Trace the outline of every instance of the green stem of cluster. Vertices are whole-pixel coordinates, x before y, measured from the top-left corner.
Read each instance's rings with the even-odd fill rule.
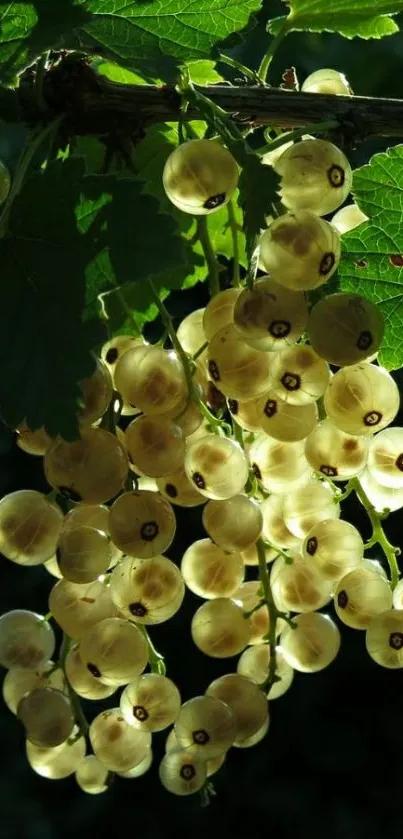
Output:
[[[344,491],[343,490],[339,496],[338,496],[337,500],[339,503],[343,501],[348,498],[350,494],[354,491],[354,488],[351,482],[352,481],[349,481]]]
[[[219,433],[223,423],[213,415],[201,399],[193,378],[194,371],[191,360],[184,351],[175,331],[172,320],[169,313],[164,304],[160,299],[156,290],[151,280],[149,280],[149,285],[162,320],[175,350],[182,365],[186,381],[188,391],[189,399],[195,402],[201,412],[213,428],[216,433]]]
[[[207,349],[208,345],[208,341],[205,341],[199,349],[192,355],[193,361],[196,361],[203,352]]]
[[[198,237],[202,247],[208,270],[208,276],[210,292],[210,296],[212,297],[220,291],[219,278],[219,266],[211,242],[208,229],[207,216],[202,216],[197,220],[198,232]]]
[[[214,129],[228,147],[239,165],[244,166],[250,152],[250,149],[242,133],[225,110],[193,87],[189,80],[184,80],[181,89],[182,96],[186,97],[200,114],[203,119]]]
[[[293,558],[284,550],[278,547],[279,546],[272,545],[268,542],[262,540],[264,545],[265,549],[271,549],[276,551],[277,553],[277,557],[280,556],[284,559],[287,564],[292,564],[293,562]]]
[[[315,477],[329,485],[333,493],[334,499],[337,504],[343,496],[346,497],[340,488],[336,484],[332,479],[332,478],[319,471],[315,471]]]
[[[151,639],[145,626],[142,624],[137,623],[136,625],[144,636],[147,642],[148,647],[149,661],[151,672],[161,675],[166,675],[166,667],[164,658],[156,649]]]
[[[249,619],[252,615],[264,606],[266,605],[266,601],[265,599],[261,599],[252,609],[246,612],[244,612],[244,617],[245,619]]]
[[[240,444],[242,448],[244,447],[243,434],[242,428],[241,427],[236,421],[233,417],[232,419],[232,424],[233,436],[236,441]]]
[[[275,605],[271,589],[270,580],[270,576],[267,568],[266,559],[265,546],[263,540],[259,539],[256,544],[258,556],[259,576],[264,595],[264,600],[267,606],[269,615],[269,626],[268,641],[270,653],[269,663],[268,678],[265,684],[265,690],[269,691],[275,680],[276,674],[276,626],[278,615],[278,611]]]
[[[249,68],[237,60],[233,58],[222,53],[219,53],[219,61],[242,73],[244,77],[249,79],[255,84],[262,84],[262,80],[258,76],[257,72]]]
[[[262,82],[266,82],[266,78],[268,73],[269,68],[275,53],[280,44],[289,30],[289,19],[287,18],[276,35],[272,39],[267,50],[260,63],[257,73],[258,77]]]
[[[296,141],[300,139],[307,134],[316,134],[325,133],[340,126],[340,123],[335,119],[317,123],[309,124],[306,126],[282,134],[273,141],[269,141],[267,145],[259,150],[259,153],[265,153],[273,151],[280,147],[286,143]],[[267,137],[267,132],[271,129],[265,130],[265,137]]]
[[[230,200],[227,205],[228,221],[232,239],[233,253],[233,268],[232,285],[235,287],[240,287],[241,285],[240,277],[239,256],[238,227],[236,220],[233,202]]]
[[[7,235],[9,219],[13,203],[21,190],[28,170],[36,154],[46,138],[58,127],[64,117],[60,116],[48,124],[43,130],[38,133],[29,135],[27,142],[22,151],[17,167],[9,194],[4,206],[0,219],[0,238]]]
[[[391,588],[394,589],[399,581],[400,572],[397,560],[397,554],[401,552],[391,544],[387,538],[382,526],[381,519],[365,492],[358,478],[353,478],[350,482],[352,488],[367,512],[369,518],[372,526],[372,536],[367,545],[372,546],[378,544],[382,550],[389,565],[391,580]]]
[[[69,698],[74,716],[79,729],[76,739],[80,736],[86,737],[90,728],[81,706],[80,700],[70,684],[67,677],[65,666],[67,656],[72,644],[72,639],[64,632],[59,655],[58,665],[62,670],[64,674]]]

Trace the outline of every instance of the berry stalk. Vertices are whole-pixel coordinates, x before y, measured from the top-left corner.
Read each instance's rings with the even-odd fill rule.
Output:
[[[399,548],[394,547],[387,538],[383,528],[381,518],[368,498],[358,478],[354,476],[349,483],[351,487],[355,492],[366,511],[370,520],[372,527],[372,535],[365,547],[368,548],[378,544],[382,550],[389,565],[391,580],[390,579],[392,590],[396,587],[400,577],[400,571],[397,560],[397,556],[400,552]]]
[[[261,538],[256,542],[258,557],[259,575],[264,595],[264,599],[267,605],[270,620],[268,636],[268,641],[270,652],[268,678],[265,684],[265,690],[269,691],[276,678],[276,627],[278,612],[274,602],[270,584],[270,578],[266,563],[266,554],[263,540]]]
[[[70,649],[73,640],[64,632],[60,649],[58,665],[62,670],[64,674],[69,698],[74,716],[79,729],[75,738],[76,740],[81,736],[85,737],[88,735],[89,725],[84,713],[79,699],[71,685],[67,677],[65,666],[67,655]]]
[[[156,673],[163,676],[166,674],[166,669],[165,660],[163,656],[159,653],[152,642],[147,630],[145,626],[137,623],[136,625],[140,630],[144,636],[147,642],[148,647],[149,659],[150,668],[152,673]]]
[[[196,388],[193,377],[193,367],[191,361],[185,352],[176,334],[171,317],[163,302],[161,301],[155,288],[151,280],[148,280],[157,307],[172,344],[181,362],[187,384],[189,399],[195,402],[201,412],[211,425],[215,433],[219,433],[223,423],[212,414],[201,399]]]
[[[227,204],[228,220],[232,238],[233,254],[233,270],[232,285],[235,287],[241,287],[239,264],[239,254],[238,233],[238,229],[235,216],[234,207],[231,199]]]

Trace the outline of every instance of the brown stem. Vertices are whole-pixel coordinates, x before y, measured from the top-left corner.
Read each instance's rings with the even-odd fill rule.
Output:
[[[65,130],[74,134],[110,135],[111,130],[127,132],[140,137],[150,123],[179,120],[182,99],[173,86],[131,85],[115,83],[100,75],[82,59],[71,55],[44,73],[43,97],[49,108],[49,118],[59,114],[65,114]],[[289,129],[333,119],[338,120],[342,131],[349,140],[373,136],[386,136],[403,137],[403,100],[394,99],[309,93],[261,86],[247,86],[213,85],[196,88],[230,114],[240,126],[267,124]],[[32,76],[23,77],[18,92],[19,103],[25,118],[33,121],[45,118],[43,112],[38,113]],[[183,118],[192,120],[198,114],[190,103]]]

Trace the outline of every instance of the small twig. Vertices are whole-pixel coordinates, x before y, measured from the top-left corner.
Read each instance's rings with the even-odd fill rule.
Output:
[[[219,53],[219,60],[232,68],[240,72],[246,78],[251,80],[255,84],[260,85],[265,84],[259,76],[257,72],[247,67],[243,64],[237,60],[233,58],[222,53]]]

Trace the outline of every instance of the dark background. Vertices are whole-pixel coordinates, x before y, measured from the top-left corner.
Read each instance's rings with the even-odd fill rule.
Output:
[[[364,634],[342,627],[342,646],[337,660],[326,670],[316,675],[297,674],[289,693],[271,704],[271,726],[264,742],[249,750],[232,749],[225,764],[213,780],[217,794],[208,808],[202,810],[198,794],[188,799],[175,798],[160,787],[156,769],[163,752],[164,733],[154,738],[154,765],[143,778],[132,780],[117,779],[106,794],[91,797],[81,792],[72,777],[62,781],[48,781],[33,773],[25,759],[23,729],[3,704],[0,708],[0,741],[2,773],[0,788],[0,839],[64,839],[71,836],[109,837],[112,833],[152,839],[157,836],[249,834],[264,831],[268,838],[325,836],[329,839],[370,839],[399,836],[403,828],[403,671],[386,671],[375,664],[365,653]],[[316,68],[331,67],[345,72],[356,95],[401,97],[403,32],[380,41],[348,41],[331,34],[317,35],[296,33],[289,36],[278,51],[270,73],[273,84],[280,84],[282,71],[293,64],[301,81]],[[155,643],[166,656],[169,676],[177,683],[184,700],[201,693],[215,676],[236,670],[236,659],[220,662],[206,658],[192,644],[189,633],[190,618],[200,600],[187,593],[185,605],[171,621],[151,631]],[[0,613],[19,607],[46,613],[52,578],[42,567],[24,569],[0,558]],[[41,459],[23,454],[14,443],[12,435],[4,432],[0,439],[0,495],[22,488],[48,489],[42,473]],[[201,537],[200,508],[183,513],[178,507],[178,535],[167,554],[177,562],[190,542]],[[256,68],[267,42],[262,18],[259,26],[250,34],[247,43],[234,49],[232,54]],[[177,319],[207,302],[204,287],[171,296],[170,310]],[[12,164],[21,146],[21,130],[16,127],[1,134],[0,155]],[[361,529],[365,539],[371,534],[359,503],[350,499],[344,505],[344,515]],[[384,141],[371,141],[349,154],[354,167],[364,163],[374,151],[388,147]],[[385,527],[393,543],[403,547],[400,510],[391,516]],[[85,703],[90,720],[105,704]],[[284,11],[278,3],[265,4],[273,16]],[[381,559],[375,548],[370,555]],[[395,424],[403,424],[400,414]],[[108,703],[115,706],[116,695]]]

